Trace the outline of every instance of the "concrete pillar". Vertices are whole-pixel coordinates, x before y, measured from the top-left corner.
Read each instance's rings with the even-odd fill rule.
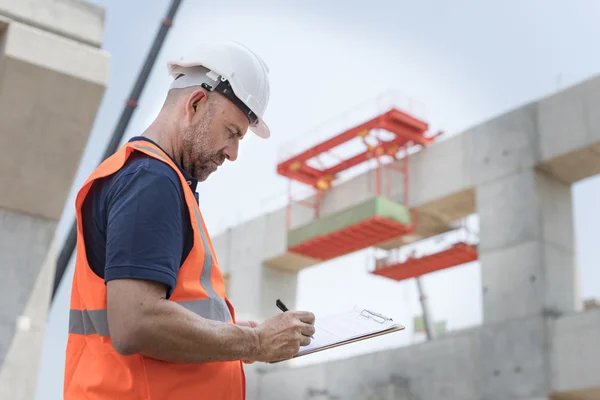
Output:
[[[43,343],[44,330],[54,276],[57,245],[54,239],[55,230],[104,92],[108,77],[109,57],[100,47],[103,33],[104,13],[102,9],[79,1],[60,2],[37,0],[0,2],[0,266],[2,273],[0,286],[0,398],[15,400],[34,398],[39,357]]]
[[[478,186],[476,190],[476,200],[480,223],[481,241],[479,246],[482,274],[484,322],[491,323],[537,315],[553,316],[574,311],[578,308],[577,270],[575,258],[571,187],[537,170],[528,168]]]
[[[295,310],[297,281],[297,273],[278,270],[266,267],[261,264],[254,264],[239,270],[232,274],[229,283],[229,297],[236,310],[236,319],[241,320],[255,320],[259,323],[281,312],[276,306],[275,302],[279,297],[290,310]]]
[[[236,311],[236,319],[241,320],[253,320],[260,322],[281,312],[275,305],[276,299],[281,299],[291,310],[295,309],[297,288],[297,272],[292,270],[286,270],[267,267],[263,262],[264,254],[280,254],[285,245],[285,235],[277,234],[284,227],[285,215],[284,211],[259,217],[244,223],[235,229],[230,229],[212,238],[213,245],[222,273],[228,275],[227,293]]]

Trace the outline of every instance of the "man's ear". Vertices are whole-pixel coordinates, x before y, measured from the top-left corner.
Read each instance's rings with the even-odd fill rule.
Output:
[[[206,103],[208,98],[208,94],[202,89],[197,89],[189,95],[185,104],[185,108],[186,118],[188,123],[192,123],[192,121],[195,117],[198,112]]]

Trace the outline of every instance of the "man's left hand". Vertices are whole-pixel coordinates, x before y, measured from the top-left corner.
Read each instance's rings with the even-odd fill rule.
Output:
[[[237,321],[235,325],[247,327],[254,328],[258,326],[258,324],[257,322],[248,320],[249,321]],[[242,361],[246,364],[252,364],[253,362],[254,361],[244,360]]]

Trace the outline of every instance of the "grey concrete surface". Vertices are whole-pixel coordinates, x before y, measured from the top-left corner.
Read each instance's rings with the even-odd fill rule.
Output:
[[[16,326],[13,319],[14,334],[9,342],[10,346],[4,355],[0,370],[0,398],[5,399],[25,400],[34,398],[36,393],[38,361],[42,351],[44,332],[50,299],[58,248],[57,250],[56,235],[49,246],[39,272],[34,278],[35,282],[29,292],[23,291],[24,294],[31,293],[17,320]],[[32,275],[28,275],[26,281],[32,281]]]
[[[101,47],[104,31],[104,10],[101,8],[84,1],[78,0],[0,0],[0,15],[4,16],[11,20],[60,36],[95,47]]]
[[[596,363],[600,356],[600,310],[581,312],[575,249],[571,186],[575,182],[600,173],[600,119],[596,110],[600,109],[600,77],[594,77],[557,93],[521,106],[409,156],[409,205],[419,213],[422,224],[410,238],[395,238],[380,247],[387,249],[449,230],[451,222],[474,213],[479,215],[484,325],[422,344],[303,368],[259,367],[249,377],[252,389],[249,399],[390,399],[525,400],[542,399],[565,400],[590,400],[600,398],[600,377]],[[285,210],[281,209],[238,225],[214,238],[214,247],[222,268],[231,274],[231,283],[239,279],[250,284],[230,286],[230,298],[244,317],[259,318],[271,312],[272,304],[263,304],[264,276],[279,294],[295,295],[295,272],[319,261],[287,253],[285,238]],[[321,214],[332,213],[358,203],[374,195],[374,177],[372,170],[333,187],[323,198]],[[293,226],[309,222],[313,216],[307,208],[293,208]],[[402,185],[396,185],[390,197],[402,202]],[[285,271],[281,275],[271,274],[270,270]]]
[[[84,46],[16,22],[10,22],[2,38],[3,50],[0,61],[0,180],[4,189],[0,194],[0,207],[55,220],[59,219],[98,108],[108,79],[109,57],[101,50]]]
[[[596,365],[600,346],[600,335],[594,334],[600,330],[600,310],[591,310],[586,312],[573,314],[550,321],[543,317],[528,317],[456,332],[433,341],[394,350],[378,352],[349,359],[289,369],[284,362],[273,368],[256,368],[247,376],[250,383],[249,400],[268,400],[273,399],[301,400],[318,398],[329,399],[357,399],[384,400],[398,399],[491,400],[575,399],[588,400],[596,399],[594,390],[581,390],[599,385]],[[585,333],[585,340],[581,340],[581,332]]]
[[[86,3],[72,0],[0,0],[0,185],[0,266],[3,271],[3,279],[0,283],[0,381],[0,398],[15,400],[31,399],[35,396],[38,362],[41,351],[56,262],[55,230],[104,92],[108,79],[110,56],[100,48],[104,22],[103,11]]]
[[[38,276],[56,227],[56,221],[39,219],[28,215],[20,214],[0,209],[0,265],[3,271],[3,281],[0,285],[0,301],[2,305],[0,309],[0,366],[8,350],[17,327],[17,319],[22,315],[34,287],[36,277]]]
[[[575,263],[572,214],[571,187],[534,169],[528,169],[477,187],[477,201],[480,224],[480,239],[479,250],[482,274],[484,317],[485,322],[495,322],[532,315],[560,315],[580,309],[581,305],[576,283],[578,279]]]

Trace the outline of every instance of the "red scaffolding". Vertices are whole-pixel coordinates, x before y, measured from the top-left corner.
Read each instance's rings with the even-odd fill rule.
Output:
[[[387,155],[395,158],[399,151],[411,145],[417,145],[428,146],[434,139],[423,136],[428,128],[428,124],[394,108],[362,124],[352,128],[278,164],[277,173],[320,190],[329,189],[338,174],[369,160],[375,158],[379,160],[381,156]],[[308,160],[317,158],[325,153],[329,153],[335,148],[357,138],[361,139],[365,145],[364,151],[347,160],[340,160],[337,164],[325,169],[320,169],[309,166]],[[367,142],[367,138],[374,129],[382,129],[394,135],[393,139],[384,142],[375,136],[377,144],[373,145]]]
[[[478,260],[477,240],[473,240],[473,233],[469,231],[464,221],[463,221],[460,228],[454,232],[459,233],[459,238],[441,250],[431,252],[425,255],[419,257],[411,256],[403,257],[399,254],[402,249],[395,249],[388,252],[388,256],[375,261],[375,269],[371,271],[372,274],[399,281],[419,277],[423,275],[465,264]]]
[[[463,242],[459,242],[454,244],[447,249],[417,258],[408,258],[407,261],[386,263],[376,268],[371,273],[391,279],[399,281],[418,277],[430,273],[475,261],[479,258],[476,246]]]
[[[375,160],[377,164],[375,171],[375,196],[391,196],[392,185],[395,180],[390,174],[394,171],[402,173],[404,206],[409,209],[408,172],[408,157],[409,149],[418,146],[428,146],[440,133],[432,137],[425,137],[429,124],[393,107],[387,111],[376,116],[308,149],[286,159],[278,164],[277,171],[280,175],[289,178],[289,195],[286,218],[286,225],[288,233],[292,227],[292,205],[297,204],[311,208],[315,219],[320,217],[320,206],[322,197],[332,186],[341,173],[370,160]],[[287,251],[320,260],[327,260],[385,242],[396,237],[409,233],[415,228],[415,219],[409,226],[392,219],[374,215],[374,216],[332,232],[315,237],[290,247]],[[357,141],[362,145],[359,153],[344,159],[333,154],[333,150],[352,141]],[[292,182],[300,183],[312,189],[312,196],[297,200],[293,199]],[[335,159],[337,163],[326,167],[319,158],[326,154]],[[385,133],[392,138],[386,140],[382,138],[380,133]]]

